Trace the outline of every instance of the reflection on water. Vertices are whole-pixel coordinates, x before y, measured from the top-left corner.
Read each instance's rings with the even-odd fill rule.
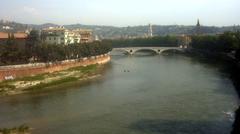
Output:
[[[117,55],[112,56],[112,61],[106,67],[101,78],[83,82],[67,84],[63,86],[53,87],[56,89],[27,94],[2,98],[0,100],[0,127],[10,127],[25,123],[34,128],[33,132],[36,134],[77,134],[81,133],[86,134],[121,134],[125,133],[138,134],[153,134],[157,133],[172,134],[177,132],[181,133],[196,134],[226,134],[231,131],[232,119],[226,113],[235,111],[238,102],[236,94],[232,83],[226,74],[220,71],[220,69],[210,64],[201,63],[192,58],[174,55],[170,56],[156,55],[148,55],[138,52],[135,56]]]

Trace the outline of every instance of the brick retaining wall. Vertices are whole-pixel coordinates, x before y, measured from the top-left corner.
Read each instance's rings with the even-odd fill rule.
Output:
[[[103,54],[105,55],[94,56],[89,58],[85,58],[73,60],[67,60],[56,63],[44,63],[26,64],[21,65],[5,66],[1,66],[0,69],[0,81],[2,81],[8,79],[13,79],[21,77],[30,76],[38,74],[46,73],[50,73],[54,72],[68,69],[74,67],[81,66],[85,66],[93,64],[103,64],[108,62],[109,60],[110,62],[110,58],[109,54]]]

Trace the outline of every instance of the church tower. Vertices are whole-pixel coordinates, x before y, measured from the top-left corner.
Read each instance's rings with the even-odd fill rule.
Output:
[[[200,27],[200,22],[198,18],[197,23],[197,27]]]
[[[152,25],[150,24],[149,23],[148,36],[149,37],[153,37]]]
[[[196,36],[197,35],[201,34],[201,27],[199,19],[198,18],[197,23],[195,31]]]

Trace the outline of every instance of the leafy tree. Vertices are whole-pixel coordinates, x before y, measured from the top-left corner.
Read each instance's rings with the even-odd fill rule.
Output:
[[[238,32],[235,33],[231,32],[225,32],[224,34],[220,35],[212,35],[196,36],[192,36],[192,40],[191,45],[192,47],[198,49],[202,49],[206,51],[224,52],[231,52],[229,51],[240,49],[240,33]]]
[[[39,36],[39,31],[37,30],[32,30],[29,35],[26,42],[26,54],[27,54],[29,58],[31,58],[35,59],[36,55],[36,46],[40,45],[41,43],[40,34]]]
[[[26,59],[26,57],[24,53],[20,48],[17,43],[17,42],[14,37],[14,35],[9,33],[8,38],[5,45],[4,46],[3,44],[1,49],[3,50],[0,55],[1,56],[0,60],[1,58],[1,63],[4,64],[16,64],[25,63]]]
[[[112,46],[116,48],[119,47],[143,47],[150,46],[154,47],[167,46],[178,46],[179,38],[175,36],[171,36],[167,35],[168,36],[158,36],[150,38],[142,38],[130,39],[126,39],[110,40],[103,40],[103,42],[108,42],[108,44],[112,44]]]
[[[0,53],[1,65],[17,64],[24,63],[28,63],[30,58],[34,57],[35,61],[38,62],[55,62],[68,59],[75,59],[79,58],[86,57],[94,56],[106,53],[110,51],[111,51],[111,45],[110,43],[100,42],[96,42],[80,44],[60,45],[48,44],[40,41],[39,39],[38,32],[34,31],[32,31],[26,43],[25,51],[21,50],[18,45],[16,40],[9,34],[9,38],[6,44],[3,44],[0,48]]]

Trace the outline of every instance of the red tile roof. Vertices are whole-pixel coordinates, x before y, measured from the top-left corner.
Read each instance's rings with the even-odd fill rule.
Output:
[[[29,36],[25,33],[14,33],[14,38],[19,39],[25,39]],[[2,32],[0,32],[0,39],[8,39],[8,33]]]
[[[0,39],[7,39],[8,37],[8,33],[0,32]]]
[[[21,38],[21,39],[24,38],[24,39],[28,37],[29,36],[25,33],[14,33],[14,37],[18,39]]]

